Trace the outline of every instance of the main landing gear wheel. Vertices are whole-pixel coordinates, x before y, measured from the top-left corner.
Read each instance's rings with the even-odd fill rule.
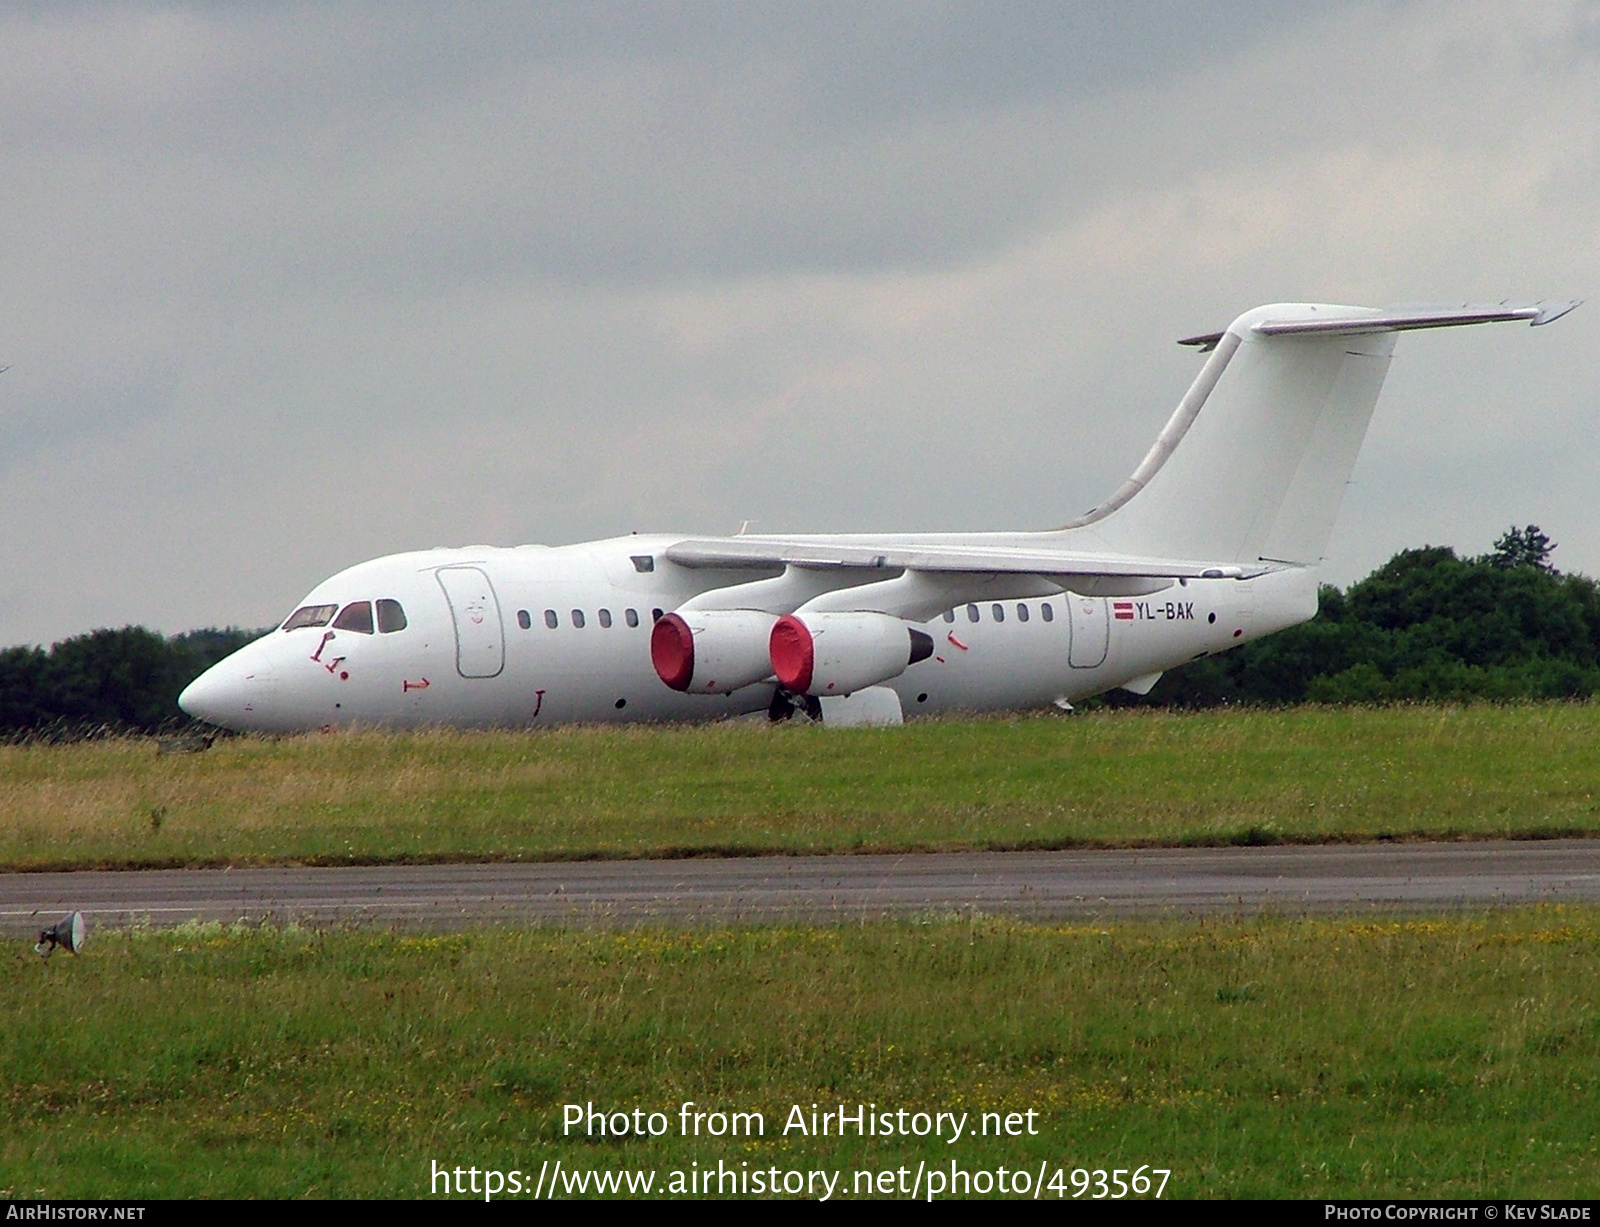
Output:
[[[814,722],[821,722],[822,712],[819,699],[809,695],[793,695],[781,687],[776,687],[768,711],[769,722],[778,723],[791,719],[799,712],[803,712],[805,716]]]

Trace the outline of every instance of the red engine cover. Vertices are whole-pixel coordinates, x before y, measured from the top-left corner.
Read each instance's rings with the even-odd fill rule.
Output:
[[[661,679],[670,687],[679,691],[688,691],[694,672],[694,638],[690,627],[682,617],[675,613],[668,613],[655,622],[651,634],[650,646],[652,663]]]
[[[815,664],[814,645],[811,633],[802,621],[790,614],[779,619],[773,627],[770,639],[770,657],[774,672],[783,687],[793,693],[804,694],[811,685]]]

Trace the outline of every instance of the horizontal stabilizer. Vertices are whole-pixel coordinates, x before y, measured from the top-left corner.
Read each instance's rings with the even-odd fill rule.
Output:
[[[1330,312],[1330,315],[1256,320],[1249,329],[1264,336],[1318,335],[1323,336],[1359,335],[1489,323],[1527,321],[1534,327],[1551,323],[1581,305],[1581,300],[1519,304],[1419,304],[1367,310],[1332,307],[1311,307],[1306,310]],[[1224,334],[1219,332],[1182,338],[1178,343],[1208,353],[1215,349]]]
[[[1449,306],[1431,305],[1382,309],[1364,318],[1307,318],[1259,321],[1253,331],[1269,336],[1305,334],[1320,335],[1354,335],[1525,320],[1535,327],[1552,322],[1579,306],[1578,300],[1556,303],[1472,305]]]

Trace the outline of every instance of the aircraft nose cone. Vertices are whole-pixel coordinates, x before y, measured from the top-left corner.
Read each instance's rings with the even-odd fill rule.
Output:
[[[179,707],[190,716],[225,728],[229,725],[228,715],[243,711],[242,688],[235,680],[224,675],[220,665],[210,668],[187,686],[178,697]]]
[[[235,656],[214,665],[188,685],[177,698],[180,708],[192,717],[235,731],[245,731],[260,723],[260,703],[263,687],[269,685],[270,667],[263,662],[249,662]]]

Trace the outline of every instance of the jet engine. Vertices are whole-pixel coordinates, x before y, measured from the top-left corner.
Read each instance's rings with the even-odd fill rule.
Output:
[[[695,694],[726,693],[770,677],[772,672],[768,649],[769,638],[776,615],[743,609],[667,613],[655,622],[650,641],[652,663],[661,679],[672,689]]]
[[[769,645],[771,670],[783,687],[793,693],[818,696],[843,695],[892,679],[911,665],[932,656],[933,639],[901,619],[886,614],[869,612],[817,612],[784,615],[771,628]]]

